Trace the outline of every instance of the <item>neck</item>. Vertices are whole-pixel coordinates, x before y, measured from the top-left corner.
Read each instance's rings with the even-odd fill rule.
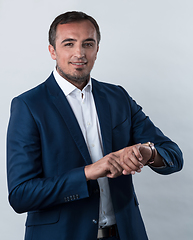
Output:
[[[85,87],[88,82],[90,78],[90,74],[86,75],[87,76],[79,77],[79,78],[75,76],[69,75],[71,74],[65,74],[57,65],[56,69],[60,76],[61,76],[66,80],[72,84],[76,87],[81,90]]]

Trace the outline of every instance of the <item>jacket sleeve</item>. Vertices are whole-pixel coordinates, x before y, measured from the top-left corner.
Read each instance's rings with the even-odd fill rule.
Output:
[[[126,98],[126,100],[130,107],[131,121],[132,126],[131,127],[131,132],[133,144],[141,143],[145,143],[149,141],[154,143],[156,148],[158,152],[163,158],[165,161],[166,166],[165,167],[157,168],[151,168],[156,172],[162,174],[170,174],[181,170],[183,166],[183,158],[182,153],[178,145],[166,136],[163,133],[159,128],[155,126],[148,116],[146,116],[142,110],[142,108],[130,97],[125,90],[121,87],[123,91]]]
[[[16,98],[12,101],[11,112],[7,135],[7,172],[9,195],[9,201],[14,210],[19,213],[48,208],[63,203],[77,200],[89,197],[88,185],[87,184],[84,172],[84,167],[77,167],[61,175],[50,177],[45,177],[42,164],[41,137],[36,123],[28,107],[24,101],[19,98]]]

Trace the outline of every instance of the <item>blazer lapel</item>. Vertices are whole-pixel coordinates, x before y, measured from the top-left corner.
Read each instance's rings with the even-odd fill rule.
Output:
[[[99,84],[96,80],[92,79],[93,89],[93,94],[95,102],[97,112],[99,120],[101,131],[102,138],[104,151],[104,155],[106,155],[112,152],[112,128],[111,115],[109,103],[107,99],[106,95],[102,90],[102,89]]]
[[[47,79],[46,84],[52,97],[52,100],[54,104],[63,118],[75,142],[80,152],[84,159],[87,164],[91,164],[92,163],[88,149],[82,133],[76,118],[64,94],[58,85],[52,73],[51,76]]]

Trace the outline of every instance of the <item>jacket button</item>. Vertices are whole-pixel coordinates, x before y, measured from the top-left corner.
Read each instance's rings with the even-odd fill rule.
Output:
[[[91,221],[95,224],[97,224],[99,222],[95,219],[94,219]]]
[[[170,161],[169,164],[171,166],[175,165],[173,163],[173,162]]]
[[[79,196],[80,195],[76,194],[76,199],[79,199]]]
[[[74,200],[76,199],[74,194],[72,197],[73,201]]]

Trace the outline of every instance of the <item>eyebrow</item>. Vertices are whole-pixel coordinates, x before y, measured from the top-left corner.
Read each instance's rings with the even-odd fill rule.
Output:
[[[85,40],[83,41],[85,42],[89,41],[96,42],[95,39],[91,38],[89,38]]]
[[[66,42],[76,42],[77,40],[76,39],[68,38],[66,39],[65,39],[60,43],[62,44]],[[87,38],[89,39],[86,39],[82,42],[88,42],[89,41],[96,42],[95,39],[91,38]]]
[[[75,41],[77,40],[70,38],[67,39],[64,39],[61,43],[62,45],[62,43]]]

